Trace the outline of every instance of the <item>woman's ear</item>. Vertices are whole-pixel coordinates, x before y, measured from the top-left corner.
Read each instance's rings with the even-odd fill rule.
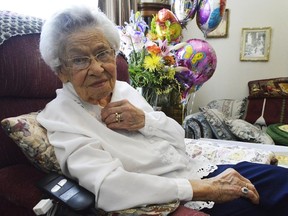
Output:
[[[59,79],[60,79],[62,83],[66,83],[69,82],[69,77],[67,72],[63,71],[63,69],[60,69],[57,75]]]

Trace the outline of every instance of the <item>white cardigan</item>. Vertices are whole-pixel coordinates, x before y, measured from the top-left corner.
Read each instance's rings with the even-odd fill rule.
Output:
[[[188,179],[198,179],[215,170],[216,166],[192,160],[185,155],[184,130],[178,123],[161,112],[155,112],[152,108],[136,90],[125,82],[116,81],[114,92],[111,101],[117,101],[123,99],[127,99],[133,104],[145,112],[145,127],[136,132],[130,132],[122,130],[114,130],[107,128],[100,118],[101,106],[89,104],[80,99],[70,83],[64,84],[62,89],[57,89],[57,98],[47,104],[46,108],[37,116],[38,122],[47,129],[50,143],[55,147],[55,153],[64,174],[78,180],[80,184],[95,194],[96,198],[96,207],[109,211],[124,209],[147,204],[163,203],[178,199],[187,201],[192,199],[193,191]]]

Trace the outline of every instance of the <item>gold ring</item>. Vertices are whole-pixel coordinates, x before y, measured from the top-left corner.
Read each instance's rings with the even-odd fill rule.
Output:
[[[121,119],[121,114],[120,114],[116,112],[115,115],[115,121],[119,123],[120,123]]]

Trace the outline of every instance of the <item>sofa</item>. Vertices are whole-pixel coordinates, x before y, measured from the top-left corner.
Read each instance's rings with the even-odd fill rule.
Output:
[[[278,77],[276,78],[262,79],[249,81],[248,84],[249,95],[243,99],[221,99],[213,100],[203,107],[199,107],[199,111],[185,117],[183,124],[186,133],[186,137],[195,139],[206,138],[241,141],[255,143],[272,144],[288,146],[288,89],[288,77]]]
[[[60,81],[46,65],[41,58],[38,47],[41,28],[43,20],[6,11],[0,11],[0,111],[0,117],[2,129],[0,129],[0,211],[2,216],[30,216],[35,215],[33,208],[42,198],[48,198],[37,186],[37,183],[44,178],[52,171],[59,171],[59,167],[50,158],[55,155],[50,146],[43,145],[48,142],[47,137],[44,136],[45,130],[35,122],[35,115],[39,111],[44,108],[47,103],[55,97],[55,90],[61,87]],[[151,216],[151,211],[155,211],[160,210],[173,212],[172,216],[185,215],[190,216],[195,215],[199,216],[207,214],[193,210],[188,209],[176,201],[163,206],[156,206],[149,207]],[[128,66],[125,57],[120,53],[117,57],[117,79],[124,81],[129,82]],[[119,213],[113,215],[127,214],[127,212]],[[146,213],[142,211],[142,216]],[[34,146],[29,145],[32,142]],[[134,211],[131,208],[129,212]]]

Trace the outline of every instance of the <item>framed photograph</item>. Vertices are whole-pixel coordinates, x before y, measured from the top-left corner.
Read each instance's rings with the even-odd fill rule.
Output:
[[[228,36],[229,22],[229,9],[225,9],[225,12],[223,17],[220,23],[216,29],[211,32],[210,31],[207,35],[207,38],[224,38]]]
[[[267,61],[269,60],[269,56],[271,39],[271,27],[264,27],[262,28],[242,28],[241,48],[240,53],[240,60],[243,61]]]

